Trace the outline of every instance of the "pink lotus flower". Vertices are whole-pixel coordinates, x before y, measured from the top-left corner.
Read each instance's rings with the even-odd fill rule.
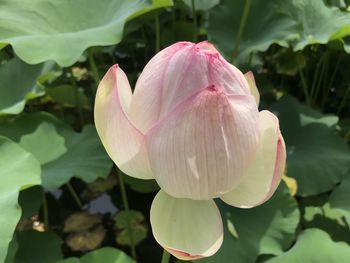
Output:
[[[223,228],[221,216],[213,198],[220,198],[226,203],[236,207],[249,208],[261,204],[270,198],[279,184],[284,169],[286,155],[284,142],[280,132],[278,119],[269,111],[258,111],[259,96],[252,73],[243,74],[236,68],[227,62],[209,42],[195,44],[188,42],[179,42],[161,51],[147,64],[138,80],[133,95],[125,73],[116,65],[112,66],[106,74],[98,87],[95,105],[95,119],[97,130],[105,148],[112,159],[123,172],[134,177],[144,179],[155,179],[161,188],[152,204],[150,216],[153,234],[158,242],[173,255],[181,259],[195,259],[213,255],[221,246],[223,239]]]

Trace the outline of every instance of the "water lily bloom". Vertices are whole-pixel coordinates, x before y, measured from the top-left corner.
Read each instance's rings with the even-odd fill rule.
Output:
[[[258,111],[259,96],[252,73],[243,74],[236,68],[225,60],[211,44],[205,41],[197,44],[186,42],[179,42],[161,51],[153,57],[145,67],[138,79],[133,94],[125,73],[116,64],[110,68],[99,85],[95,103],[95,121],[98,133],[106,150],[121,171],[133,177],[144,179],[155,179],[161,188],[152,204],[150,215],[153,234],[158,243],[177,258],[184,259],[195,259],[213,255],[221,246],[223,239],[223,225],[219,210],[213,199],[219,198],[230,205],[242,208],[254,207],[268,200],[277,188],[285,166],[286,152],[277,117],[269,111]]]

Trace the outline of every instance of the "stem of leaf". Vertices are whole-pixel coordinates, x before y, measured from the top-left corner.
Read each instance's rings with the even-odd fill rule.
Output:
[[[130,213],[129,205],[126,192],[124,180],[124,176],[122,172],[119,169],[117,170],[119,182],[122,199],[122,200],[127,217],[127,226],[129,235],[131,251],[131,256],[135,259],[137,258],[134,240],[132,230],[130,223]]]
[[[168,263],[170,258],[170,255],[164,248],[162,256],[161,263]]]
[[[88,60],[92,75],[93,78],[95,82],[96,86],[96,88],[92,90],[94,95],[96,92],[98,84],[99,86],[100,79],[96,64],[93,53],[90,48],[88,51]]]
[[[73,187],[70,183],[71,182],[67,182],[67,187],[73,198],[77,205],[81,210],[83,209],[83,205],[81,201]]]
[[[346,140],[350,139],[350,130],[348,130],[347,134],[346,132],[345,138]]]
[[[308,88],[305,78],[304,74],[301,68],[299,67],[298,69],[301,80],[304,93],[305,98],[308,105],[311,105],[310,94],[309,96]]]
[[[317,86],[316,84],[319,78],[320,71],[322,63],[322,58],[318,63],[316,67],[313,80],[310,93],[311,100],[312,100],[316,91],[316,86]]]
[[[242,36],[244,31],[247,19],[249,15],[251,3],[251,0],[245,0],[245,3],[242,16],[241,17],[238,31],[237,36],[235,40],[235,44],[234,47],[232,60],[234,59],[238,52],[241,39]]]
[[[338,70],[340,63],[341,58],[340,55],[337,61],[333,71],[329,82],[327,86],[325,86],[325,89],[322,96],[323,97],[322,104],[322,109],[324,109],[326,104],[329,92],[332,89],[333,83],[335,79],[336,74]]]
[[[156,52],[159,52],[160,50],[160,27],[159,16],[158,12],[155,12],[155,32],[156,38],[155,42],[156,40],[155,46]]]
[[[79,93],[78,86],[75,80],[74,76],[71,77],[71,81],[73,85],[74,87],[75,85],[75,100],[77,105],[78,111],[78,115],[81,126],[82,127],[83,127],[85,123],[83,111],[81,103],[79,96]]]
[[[338,114],[339,116],[342,111],[346,103],[348,94],[349,93],[349,89],[350,88],[346,89],[341,101],[337,110],[337,116]]]
[[[324,77],[325,63],[327,63],[326,59],[327,57],[327,52],[323,54],[316,67],[313,81],[312,83],[310,95],[311,103],[315,104],[319,90],[322,79]]]
[[[192,9],[193,25],[193,42],[197,43],[197,18],[196,11],[195,0],[192,0]]]
[[[320,76],[317,87],[316,91],[313,97],[313,103],[316,104],[317,99],[321,90],[324,90],[324,87],[328,80],[327,78],[330,76],[328,76],[329,60],[329,56],[328,56],[324,59],[323,63],[322,70],[321,68]]]
[[[175,34],[175,30],[176,16],[176,12],[175,14],[176,10],[174,6],[172,9],[171,18],[171,24],[172,36],[172,40],[174,43],[176,39]]]
[[[49,228],[49,224],[48,211],[48,206],[45,192],[43,189],[43,213],[44,221],[44,225],[46,232]]]

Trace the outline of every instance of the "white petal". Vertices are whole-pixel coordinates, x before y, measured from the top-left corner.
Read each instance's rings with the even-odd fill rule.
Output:
[[[197,201],[189,199],[179,199],[170,196],[161,190],[156,196],[151,207],[150,217],[153,234],[158,243],[176,257],[182,259],[193,259],[211,256],[220,248],[223,240],[223,229],[222,220],[218,208],[213,200],[202,201]]]
[[[128,120],[127,112],[130,105],[132,95],[129,83],[125,74],[117,65],[113,65],[108,71],[100,83],[96,94],[94,115],[96,128],[103,144],[108,154],[120,169],[125,173],[136,178],[147,179],[153,178],[150,168],[147,153],[145,146],[145,136]]]
[[[210,199],[228,191],[238,184],[248,164],[253,160],[259,142],[258,111],[253,96],[226,95],[224,89],[217,87],[209,87],[199,92],[177,107],[174,111],[151,130],[147,137],[150,162],[155,178],[162,189],[172,196],[180,198],[203,199]]]
[[[238,207],[245,208],[249,208],[261,204],[270,198],[276,189],[281,179],[285,167],[286,155],[285,145],[279,130],[278,120],[270,111],[260,111],[261,137],[260,146],[257,154],[242,182],[235,188],[231,191],[221,196],[221,199],[228,204]]]

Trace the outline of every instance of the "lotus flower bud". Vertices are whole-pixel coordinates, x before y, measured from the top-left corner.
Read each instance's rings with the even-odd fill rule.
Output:
[[[161,188],[153,202],[151,210],[151,222],[153,233],[157,241],[172,254],[181,259],[192,259],[210,256],[218,250],[223,240],[223,229],[221,217],[213,198],[220,198],[228,204],[243,208],[253,207],[269,199],[279,184],[284,168],[286,155],[284,141],[279,129],[278,118],[268,111],[258,111],[259,96],[252,73],[243,74],[236,68],[227,62],[209,42],[203,42],[196,44],[188,42],[179,42],[161,51],[150,60],[139,77],[133,95],[125,73],[116,65],[112,66],[102,80],[98,88],[95,104],[95,121],[98,133],[108,154],[123,172],[134,177],[144,179],[155,179]]]

